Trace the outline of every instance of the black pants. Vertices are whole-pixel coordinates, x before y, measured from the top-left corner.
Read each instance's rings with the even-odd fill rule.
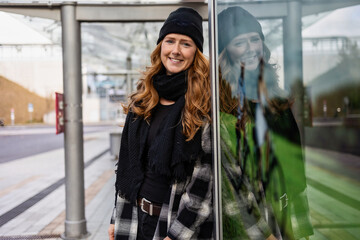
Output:
[[[151,216],[148,214],[142,211],[140,207],[138,207],[138,223],[137,236],[137,240],[150,240],[153,238],[156,228],[159,216]]]

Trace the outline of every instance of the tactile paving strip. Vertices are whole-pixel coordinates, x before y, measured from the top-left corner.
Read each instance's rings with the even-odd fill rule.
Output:
[[[5,213],[0,216],[0,227],[2,226],[22,213],[37,203],[55,190],[59,187],[65,183],[65,178],[61,178],[61,179],[51,185],[38,193],[32,197],[22,203]],[[96,156],[86,162],[84,168],[86,168],[89,166],[103,155],[109,151],[109,149],[106,149],[106,150],[102,152]],[[23,238],[24,239],[44,239],[42,238]],[[0,235],[0,240],[4,240],[1,237]],[[18,238],[18,239],[22,239],[22,238]]]
[[[9,236],[0,236],[0,240],[21,240],[34,239],[32,240],[41,239],[51,239],[60,238],[60,234],[53,234],[49,235],[27,235]]]

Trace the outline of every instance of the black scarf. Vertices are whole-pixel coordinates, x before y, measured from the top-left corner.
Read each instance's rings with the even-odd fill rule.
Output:
[[[166,75],[165,69],[161,69],[163,70],[158,74],[153,77],[153,84],[155,89],[157,90],[159,97],[166,98],[164,99],[175,101],[179,99],[179,97],[184,96],[186,92],[187,88],[187,76],[188,72],[187,71],[183,71],[172,75]]]
[[[199,130],[191,141],[186,141],[186,137],[182,133],[182,127],[181,120],[183,109],[185,105],[185,94],[187,86],[186,75],[187,71],[168,76],[163,72],[153,77],[154,86],[160,96],[166,99],[175,101],[174,105],[162,124],[148,153],[148,158],[151,168],[157,173],[169,177],[173,182],[178,181],[183,181],[192,174],[195,160],[202,153],[201,146],[201,134]],[[127,116],[126,123],[122,135],[117,174],[116,185],[116,192],[121,196],[134,203],[136,202],[137,195],[144,178],[144,168],[142,162],[144,158],[144,152],[149,126],[143,118],[136,115],[130,111]]]

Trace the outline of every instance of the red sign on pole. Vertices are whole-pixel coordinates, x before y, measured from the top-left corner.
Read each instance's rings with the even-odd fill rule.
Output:
[[[63,94],[59,93],[55,93],[56,95],[56,99],[55,104],[56,104],[55,108],[56,112],[56,134],[58,134],[64,132],[64,109]]]

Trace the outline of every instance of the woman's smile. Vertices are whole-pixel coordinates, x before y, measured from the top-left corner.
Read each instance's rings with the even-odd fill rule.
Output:
[[[251,32],[249,33],[241,34],[236,37],[228,44],[227,49],[229,56],[233,63],[239,63],[243,66],[248,70],[255,70],[259,64],[260,60],[263,56],[263,44],[262,40],[260,36],[257,32]]]
[[[195,55],[196,50],[196,46],[193,40],[189,37],[185,35],[172,33],[167,35],[164,39],[161,46],[161,60],[166,70],[167,75],[171,75],[185,70],[189,68],[193,62]]]
[[[174,63],[174,64],[178,64],[181,63],[182,60],[169,57],[170,61]]]

